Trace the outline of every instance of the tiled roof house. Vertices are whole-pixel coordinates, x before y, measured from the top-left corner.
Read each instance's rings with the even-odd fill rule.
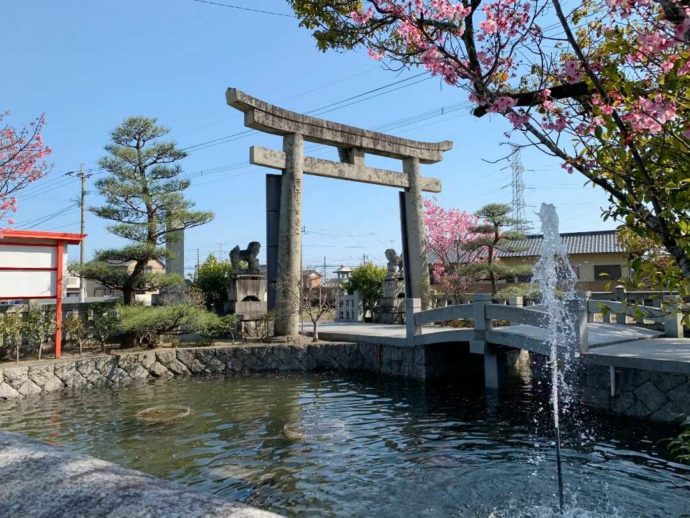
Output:
[[[565,246],[572,265],[579,279],[577,289],[582,290],[600,291],[606,290],[611,282],[620,279],[629,277],[629,269],[627,257],[617,238],[616,230],[597,231],[566,233],[561,233],[561,238]],[[510,264],[534,264],[542,252],[543,235],[528,235],[526,241],[520,243],[522,250],[515,252],[498,252],[499,259]],[[527,281],[527,278],[508,279],[506,283]],[[433,253],[428,262],[433,265],[434,259]]]

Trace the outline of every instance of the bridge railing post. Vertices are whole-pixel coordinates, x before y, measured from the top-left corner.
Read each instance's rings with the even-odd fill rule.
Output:
[[[614,295],[614,300],[621,302],[623,306],[621,310],[616,312],[615,316],[617,324],[626,324],[627,320],[626,299],[626,290],[625,286],[621,285],[616,285],[613,291]]]
[[[474,324],[474,333],[473,338],[470,342],[470,353],[483,354],[484,364],[484,370],[485,388],[495,390],[499,388],[499,367],[497,350],[495,346],[487,342],[486,333],[492,329],[492,320],[487,318],[486,306],[491,303],[492,294],[475,294],[473,298]]]
[[[586,353],[588,350],[588,336],[587,332],[588,316],[588,298],[589,292],[584,293],[577,293],[574,299],[571,300],[568,309],[573,316],[573,325],[577,343],[580,353]]]
[[[416,325],[414,315],[421,311],[422,302],[420,298],[405,298],[406,318],[406,341],[408,346],[415,346],[415,337],[421,334],[421,326]]]
[[[663,307],[667,314],[663,317],[662,324],[663,322],[665,336],[676,338],[684,338],[684,333],[682,319],[683,316],[681,311],[679,311],[680,297],[670,297],[664,301]]]
[[[481,294],[474,294],[472,299],[474,319],[474,328],[473,337],[470,342],[470,353],[484,354],[486,342],[486,332],[492,328],[492,324],[491,320],[486,318],[486,307],[491,301],[491,294],[479,293]]]

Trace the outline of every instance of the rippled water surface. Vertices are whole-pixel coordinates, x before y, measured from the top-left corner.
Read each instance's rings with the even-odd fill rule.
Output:
[[[57,443],[204,491],[288,515],[325,516],[556,516],[556,482],[547,401],[524,383],[513,383],[493,402],[487,402],[479,389],[482,383],[424,385],[403,380],[316,375],[239,376],[225,379],[181,379],[113,390],[104,389],[0,405],[0,427]],[[672,430],[645,427],[634,421],[610,420],[580,414],[588,429],[576,432],[563,421],[567,516],[680,516],[690,513],[690,469],[668,461],[659,441]],[[165,423],[144,422],[134,415],[154,405],[181,405],[192,409],[185,417]]]

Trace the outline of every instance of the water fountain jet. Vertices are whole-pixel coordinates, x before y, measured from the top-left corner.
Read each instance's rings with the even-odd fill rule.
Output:
[[[575,299],[575,283],[577,278],[570,264],[558,230],[559,222],[554,205],[542,203],[539,213],[542,225],[543,241],[541,256],[534,268],[533,281],[539,284],[542,302],[548,317],[547,338],[550,353],[549,362],[551,373],[551,398],[556,449],[559,502],[561,514],[564,507],[564,497],[560,432],[560,408],[561,398],[564,397],[566,404],[570,402],[573,393],[565,383],[565,373],[570,368],[576,341],[573,315],[568,310],[569,303]],[[563,361],[563,368],[559,369],[559,361]]]

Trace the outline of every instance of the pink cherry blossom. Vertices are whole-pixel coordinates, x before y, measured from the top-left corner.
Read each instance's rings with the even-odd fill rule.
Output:
[[[570,83],[574,83],[578,82],[582,80],[583,74],[579,67],[579,63],[573,60],[569,60],[564,65],[564,71],[567,79]]]
[[[30,183],[37,180],[45,175],[50,165],[43,160],[53,151],[45,145],[40,133],[45,123],[44,117],[42,115],[28,126],[18,130],[8,125],[0,128],[0,220],[6,217],[8,213],[16,212],[17,208],[16,198],[12,195]],[[7,117],[7,113],[0,113],[0,123]]]
[[[434,259],[432,271],[436,289],[450,298],[455,298],[460,294],[467,291],[471,283],[471,279],[458,274],[456,267],[459,262],[466,263],[471,263],[481,259],[481,255],[467,252],[463,248],[463,244],[476,236],[469,230],[479,222],[478,218],[470,213],[456,209],[446,209],[442,207],[433,199],[426,199],[424,203],[424,219],[426,230],[427,253]]]
[[[353,22],[360,25],[363,25],[369,22],[373,14],[373,7],[370,7],[367,11],[363,12],[353,11],[349,15]]]

